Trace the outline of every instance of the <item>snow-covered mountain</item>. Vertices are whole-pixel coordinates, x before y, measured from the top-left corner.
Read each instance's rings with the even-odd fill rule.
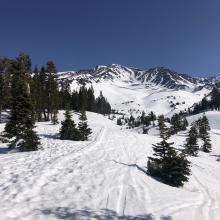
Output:
[[[109,66],[98,66],[93,69],[89,69],[85,70],[64,72],[59,73],[59,78],[61,82],[67,80],[70,84],[72,89],[78,89],[80,85],[84,84],[87,86],[93,86],[96,95],[97,97],[101,89],[115,110],[116,109],[125,111],[138,110],[154,111],[158,114],[172,114],[181,110],[185,110],[190,107],[195,103],[200,101],[204,96],[208,94],[214,85],[220,82],[219,77],[202,78],[196,77],[192,77],[186,74],[179,74],[172,70],[166,68],[160,67],[143,70],[135,68],[131,68],[116,64],[113,64]]]
[[[182,74],[178,74],[178,73],[169,69],[161,67],[148,69],[149,70],[142,70],[134,68],[130,68],[116,64],[113,64],[109,66],[98,66],[93,69],[83,70],[78,71],[74,72],[63,72],[59,74],[62,79],[66,77],[70,81],[76,80],[80,81],[83,79],[86,81],[93,81],[97,82],[104,81],[118,81],[118,80],[131,83],[138,82],[144,84],[150,84],[148,83],[166,88],[173,89],[181,89],[192,88],[196,86],[201,81],[197,78],[194,78],[187,75]]]

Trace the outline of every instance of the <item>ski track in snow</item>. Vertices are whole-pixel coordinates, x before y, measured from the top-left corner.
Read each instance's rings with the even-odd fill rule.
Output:
[[[148,155],[152,155],[152,143],[156,143],[159,139],[154,134],[150,135],[139,134],[133,131],[123,130],[102,116],[92,113],[88,113],[89,122],[94,129],[94,133],[90,141],[84,142],[63,141],[53,138],[60,127],[44,123],[38,124],[37,131],[41,134],[41,141],[44,149],[36,152],[22,153],[0,154],[0,219],[6,220],[35,219],[57,219],[64,218],[66,214],[67,219],[133,219],[139,215],[151,215],[153,220],[169,219],[176,220],[192,219],[197,220],[220,220],[220,192],[219,188],[220,178],[220,164],[213,155],[219,155],[220,151],[217,144],[220,140],[219,135],[212,133],[214,150],[211,154],[202,154],[196,158],[192,158],[192,174],[189,182],[182,188],[174,188],[161,183],[148,176],[144,173]],[[95,213],[106,213],[96,217],[86,217],[81,214],[75,215],[78,210],[91,210]],[[185,137],[180,134],[175,140],[176,144],[182,144]],[[60,208],[67,209],[66,213],[60,212]],[[113,217],[109,210],[115,213]],[[152,218],[146,216],[147,220]]]

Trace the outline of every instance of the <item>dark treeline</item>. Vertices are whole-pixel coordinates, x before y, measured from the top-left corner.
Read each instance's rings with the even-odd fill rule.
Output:
[[[94,91],[92,85],[88,90],[85,86],[81,86],[78,91],[74,90],[71,94],[69,84],[65,82],[62,82],[61,85],[60,96],[60,100],[61,100],[59,108],[61,109],[65,109],[67,103],[69,104],[70,108],[76,111],[84,110],[98,113],[103,114],[110,114],[111,112],[111,107],[109,103],[105,97],[103,95],[101,91],[99,95],[96,99],[94,93]]]
[[[52,61],[47,61],[46,66],[42,66],[39,70],[36,66],[32,72],[31,60],[29,56],[25,55],[18,55],[21,56],[25,56],[27,61],[28,69],[28,87],[30,91],[30,99],[32,103],[33,109],[33,113],[32,117],[34,117],[36,121],[46,121],[53,120],[56,116],[59,109],[66,109],[67,105],[71,110],[82,111],[80,110],[96,112],[103,114],[109,114],[111,111],[111,107],[109,103],[102,93],[102,91],[96,99],[94,95],[94,91],[92,87],[88,88],[81,86],[78,91],[71,92],[69,82],[65,81],[59,82],[58,80],[56,66]],[[0,117],[2,110],[11,108],[12,100],[12,81],[14,73],[13,68],[14,64],[17,63],[15,59],[2,58],[0,61]]]
[[[209,110],[220,110],[220,93],[218,88],[214,87],[209,96],[209,98],[205,97],[203,98],[201,102],[198,103],[193,106],[193,109],[188,109],[188,113],[191,114],[196,114]]]
[[[58,124],[58,119],[57,115],[59,109],[68,109],[65,121],[62,122],[62,127],[60,133],[60,139],[79,140],[83,141],[88,139],[91,131],[87,124],[86,110],[96,112],[103,114],[107,114],[111,112],[111,107],[101,91],[99,97],[95,98],[93,89],[91,86],[88,90],[85,86],[81,86],[78,91],[70,92],[70,86],[67,81],[65,82],[59,83],[55,64],[51,61],[46,62],[46,66],[42,66],[39,71],[37,67],[32,72],[32,65],[30,57],[26,54],[20,53],[19,56],[13,59],[4,58],[0,59],[0,120],[2,111],[8,109],[9,111],[8,119],[4,130],[0,136],[0,140],[4,142],[8,142],[8,146],[12,149],[16,148],[21,151],[30,151],[37,150],[40,143],[39,138],[34,130],[35,125],[35,121],[52,121],[53,124]],[[70,110],[81,111],[78,127],[76,127],[68,112]]]

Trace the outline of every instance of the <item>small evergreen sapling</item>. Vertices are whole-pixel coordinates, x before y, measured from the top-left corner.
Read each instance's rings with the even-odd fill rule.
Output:
[[[72,140],[76,141],[80,140],[80,137],[78,129],[77,130],[76,125],[72,119],[72,117],[68,109],[67,109],[64,115],[65,115],[65,120],[61,122],[61,126],[62,124],[60,131],[60,139],[63,140]]]
[[[196,128],[193,124],[190,129],[188,134],[188,138],[186,139],[185,150],[184,150],[186,154],[190,155],[191,156],[197,156],[199,150],[199,146],[197,142],[198,142],[198,133]]]

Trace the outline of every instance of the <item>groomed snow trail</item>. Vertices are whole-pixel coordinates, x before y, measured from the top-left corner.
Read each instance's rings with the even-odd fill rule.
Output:
[[[188,183],[182,188],[174,188],[161,183],[146,175],[145,170],[148,155],[152,154],[152,144],[159,141],[158,136],[139,134],[133,131],[122,130],[111,121],[103,116],[92,113],[88,113],[89,122],[94,131],[90,141],[82,142],[62,141],[56,138],[60,125],[55,126],[48,123],[39,123],[36,128],[40,136],[43,149],[36,152],[24,153],[0,154],[0,220],[43,219],[70,219],[77,220],[104,219],[155,220],[184,220],[188,219],[201,220],[220,220],[220,162],[215,161],[220,152],[217,144],[220,140],[218,133],[220,129],[215,128],[215,133],[212,133],[213,147],[213,154],[202,154],[197,158],[189,158],[192,162],[192,174]],[[180,145],[184,142],[184,135],[175,136],[175,144]],[[63,116],[59,115],[61,120]]]

